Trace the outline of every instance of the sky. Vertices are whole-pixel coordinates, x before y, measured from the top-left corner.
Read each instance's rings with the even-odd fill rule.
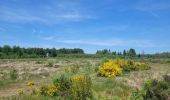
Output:
[[[0,0],[0,46],[7,45],[18,45],[22,47],[28,47],[57,48],[80,48],[84,49],[86,53],[94,53],[98,50],[103,49],[109,49],[113,51],[123,51],[123,49],[127,49],[134,48],[139,53],[143,52],[147,53],[151,53],[166,52],[170,51],[170,0]]]

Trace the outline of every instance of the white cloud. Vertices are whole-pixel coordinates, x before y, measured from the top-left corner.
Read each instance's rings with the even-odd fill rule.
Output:
[[[137,47],[154,47],[156,46],[149,41],[141,40],[130,40],[116,39],[113,39],[109,40],[60,40],[55,42],[60,42],[70,44],[79,44],[90,45],[105,46],[127,46],[132,47],[130,46]]]
[[[17,6],[19,7],[13,7],[1,5],[0,8],[0,20],[6,21],[9,22],[21,23],[37,21],[35,22],[41,22],[47,24],[56,24],[64,22],[76,21],[80,21],[88,19],[92,19],[95,17],[93,17],[87,13],[83,13],[85,12],[81,10],[81,6],[78,6],[76,2],[74,4],[73,2],[69,4],[69,2],[66,3],[60,2],[55,3],[54,1],[53,5],[51,1],[51,4],[47,4],[39,7],[33,6],[29,7],[31,5],[29,5],[27,9],[27,7]]]
[[[86,39],[60,39],[55,36],[51,36],[47,37],[38,37],[44,40],[49,41],[60,43],[70,44],[74,44],[89,45],[104,46],[109,46],[107,47],[115,46],[130,47],[144,47],[142,48],[151,47],[158,47],[155,44],[148,40],[143,40],[127,39],[116,38],[108,39],[92,39],[94,40]]]

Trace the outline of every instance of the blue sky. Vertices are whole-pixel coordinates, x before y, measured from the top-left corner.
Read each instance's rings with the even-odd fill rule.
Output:
[[[2,46],[6,44],[13,45],[18,45],[22,47],[34,47],[53,48],[51,47],[60,48],[80,48],[84,49],[86,53],[95,53],[99,49],[110,49],[114,51],[121,51],[124,49],[135,48],[137,51],[139,53],[143,51],[147,53],[152,53],[170,51],[170,0],[0,0],[0,45]]]

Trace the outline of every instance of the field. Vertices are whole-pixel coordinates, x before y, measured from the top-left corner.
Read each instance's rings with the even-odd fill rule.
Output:
[[[41,59],[35,58],[33,59],[1,59],[0,62],[0,99],[5,100],[37,100],[46,99],[44,100],[53,99],[67,99],[63,97],[50,97],[44,96],[46,97],[29,94],[30,87],[26,86],[27,82],[32,81],[33,81],[35,85],[34,84],[33,88],[38,88],[45,84],[48,84],[52,82],[53,78],[59,76],[64,73],[68,73],[71,68],[72,67],[69,67],[74,65],[78,66],[78,72],[75,68],[76,73],[83,73],[89,75],[92,81],[92,89],[93,99],[96,100],[128,100],[133,91],[138,90],[140,90],[146,81],[152,79],[156,79],[161,80],[163,75],[165,75],[170,74],[170,63],[166,62],[160,62],[156,62],[148,60],[146,60],[151,68],[150,70],[146,70],[132,71],[119,76],[109,78],[103,77],[98,76],[95,70],[101,63],[103,59],[91,58],[57,58]],[[20,91],[21,89],[24,93],[22,95],[18,94],[19,89]],[[15,76],[17,77],[12,77]]]

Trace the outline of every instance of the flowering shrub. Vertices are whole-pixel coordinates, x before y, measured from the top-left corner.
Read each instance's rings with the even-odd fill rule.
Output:
[[[55,85],[59,85],[60,87],[60,91],[64,93],[67,92],[65,91],[69,91],[67,90],[71,88],[70,87],[71,83],[70,78],[68,75],[63,74],[59,77],[55,77],[53,78],[53,82]],[[64,95],[66,94],[62,94]]]
[[[122,68],[117,64],[113,62],[115,61],[112,60],[110,60],[104,63],[103,64],[103,65],[99,67],[98,73],[100,76],[109,77],[120,75],[122,71]]]
[[[47,95],[48,87],[46,85],[42,85],[44,86],[41,86],[38,92],[39,95]]]
[[[70,95],[73,100],[86,100],[87,98],[91,98],[92,97],[91,84],[92,86],[91,78],[87,76],[82,74],[83,75],[76,75],[72,77],[71,78],[70,94]]]
[[[114,63],[119,65],[123,70],[124,71],[138,70],[145,70],[150,69],[150,66],[145,63],[141,62],[138,62],[131,60],[117,59],[113,61]]]
[[[89,98],[93,97],[92,96],[91,85],[92,85],[91,78],[83,74],[79,75],[76,75],[68,77],[66,75],[62,75],[58,78],[54,80],[53,79],[53,84],[49,85],[45,85],[40,87],[38,94],[40,95],[49,96],[65,96],[69,98],[72,98],[74,100],[83,100]]]
[[[131,60],[117,59],[113,60],[109,60],[105,62],[100,66],[99,67],[98,71],[98,75],[106,77],[111,77],[119,75],[123,72],[121,71],[127,72],[125,71],[138,70],[145,70],[150,69],[150,66],[145,63],[142,63]]]
[[[48,90],[47,93],[49,96],[53,96],[57,95],[57,93],[59,90],[59,86],[57,86],[53,84],[52,84],[48,86]]]
[[[45,85],[40,87],[39,93],[40,95],[51,96],[58,96],[56,95],[60,92],[59,91],[60,86],[52,84],[48,85]]]
[[[150,66],[145,63],[138,63],[138,68],[139,66],[138,70],[139,69],[147,70],[151,68]]]

